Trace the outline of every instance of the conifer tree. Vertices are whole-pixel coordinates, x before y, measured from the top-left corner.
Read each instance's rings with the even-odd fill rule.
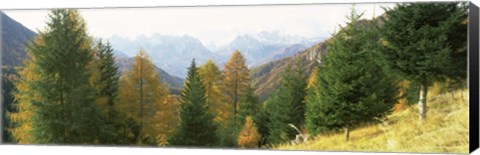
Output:
[[[100,97],[106,104],[107,115],[107,119],[113,118],[115,114],[114,104],[115,104],[118,94],[119,84],[119,80],[118,67],[115,63],[114,59],[113,50],[109,42],[108,41],[105,45],[101,40],[97,42],[96,49],[96,56],[98,67],[100,73],[99,78],[94,84],[98,87],[98,92]]]
[[[258,147],[262,147],[260,146],[265,145],[268,143],[267,137],[269,136],[269,130],[268,126],[270,123],[270,117],[268,108],[271,101],[271,98],[269,98],[258,106],[258,110],[257,111],[253,116],[253,120],[255,124],[258,129],[258,131],[261,136],[260,140],[258,144]]]
[[[258,96],[254,94],[255,89],[250,85],[249,85],[246,91],[245,96],[241,99],[240,103],[239,112],[239,120],[241,120],[242,121],[238,123],[240,124],[244,124],[244,120],[245,122],[247,116],[253,116],[258,110],[259,100]]]
[[[224,84],[224,90],[229,99],[232,104],[233,110],[233,120],[236,124],[238,117],[238,113],[239,103],[241,99],[244,95],[249,85],[250,81],[249,76],[250,72],[245,63],[245,59],[240,51],[236,50],[233,54],[229,61],[225,64],[224,69],[224,77],[225,75]]]
[[[222,71],[219,68],[212,60],[208,60],[207,62],[199,67],[199,73],[203,80],[202,82],[205,88],[206,94],[206,102],[209,108],[210,112],[215,113],[215,121],[221,123],[225,122],[229,114],[228,110],[230,108],[227,102],[225,97],[223,96],[221,91],[223,75]]]
[[[94,103],[94,94],[92,93],[95,89],[90,81],[91,75],[91,71],[90,67],[92,63],[93,51],[91,47],[91,40],[86,31],[85,23],[76,10],[58,9],[60,10],[53,10],[50,14],[46,30],[39,33],[36,40],[27,47],[27,51],[30,57],[26,62],[26,67],[21,74],[22,78],[17,85],[18,91],[15,96],[19,101],[16,106],[18,111],[18,115],[14,114],[15,126],[12,132],[20,143],[33,143],[78,144],[93,143],[97,139],[101,122],[101,116],[98,108]],[[23,137],[26,135],[30,137]]]
[[[7,131],[10,129],[11,123],[10,119],[7,114],[7,113],[11,112],[15,112],[13,105],[15,99],[13,96],[13,92],[15,91],[14,84],[18,79],[18,74],[15,69],[14,67],[4,66],[1,67],[2,81],[1,85],[2,87],[2,97],[0,101],[2,102],[1,122],[2,130],[2,143],[10,143],[14,142],[10,132]]]
[[[467,37],[467,14],[465,5],[457,3],[413,3],[409,4],[398,4],[394,9],[386,10],[386,18],[385,23],[382,29],[382,40],[384,47],[384,57],[389,63],[390,68],[402,74],[408,80],[420,84],[419,107],[419,118],[422,122],[426,117],[427,111],[427,99],[428,89],[434,82],[443,80],[449,78],[456,80],[462,80],[466,79],[467,63],[466,41]]]
[[[258,147],[258,144],[261,137],[260,136],[255,125],[252,120],[251,116],[247,116],[244,122],[245,122],[245,124],[239,134],[238,141],[238,145],[243,148],[254,148]]]
[[[159,131],[158,125],[162,123],[158,115],[162,109],[162,105],[168,97],[168,90],[166,90],[166,86],[160,82],[160,78],[158,73],[155,69],[155,67],[144,50],[142,48],[135,57],[135,61],[132,65],[132,68],[122,76],[120,81],[119,104],[117,108],[124,114],[135,121],[138,126],[138,129],[134,131],[133,135],[137,144],[147,144],[151,145],[156,143],[156,136],[158,135]]]
[[[288,66],[283,74],[280,87],[278,88],[273,97],[267,108],[269,111],[269,119],[270,121],[268,125],[269,133],[268,141],[272,144],[277,144],[285,141],[291,139],[295,138],[295,135],[299,133],[293,129],[287,124],[292,124],[297,127],[301,127],[303,126],[305,111],[305,105],[304,100],[306,93],[307,79],[303,69],[300,64],[300,62],[296,62],[294,67]]]
[[[361,15],[357,15],[353,8],[352,13],[349,17],[350,22],[337,33],[334,36],[332,41],[328,43],[328,51],[322,59],[323,63],[319,66],[315,82],[308,94],[306,118],[307,128],[310,134],[317,134],[322,132],[333,131],[344,129],[346,141],[348,141],[351,129],[361,124],[373,121],[377,118],[382,117],[391,112],[398,93],[396,86],[397,81],[384,72],[375,50],[378,37],[375,27],[370,21],[358,21]]]
[[[119,131],[125,130],[126,126],[124,122],[125,117],[120,114],[115,107],[118,101],[117,99],[119,90],[119,81],[118,66],[115,64],[114,59],[113,50],[109,42],[103,44],[102,40],[98,40],[95,46],[95,67],[96,71],[93,78],[94,84],[97,88],[97,94],[96,101],[97,105],[101,108],[103,119],[103,124],[101,133],[99,137],[99,143],[106,144],[125,144],[129,142],[124,135]]]
[[[180,124],[177,128],[176,132],[169,140],[169,144],[175,146],[213,146],[218,144],[217,129],[217,125],[213,120],[215,116],[207,110],[205,89],[202,83],[202,79],[198,72],[198,68],[196,67],[195,60],[193,60],[190,67],[188,69],[188,73],[187,77],[181,97],[180,114]]]

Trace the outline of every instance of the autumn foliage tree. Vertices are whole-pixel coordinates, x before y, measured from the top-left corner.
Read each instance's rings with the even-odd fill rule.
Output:
[[[156,137],[159,131],[158,125],[162,123],[158,116],[159,112],[161,112],[162,105],[166,100],[168,93],[165,85],[160,82],[160,77],[145,51],[140,49],[130,70],[125,73],[121,78],[120,85],[120,96],[118,108],[122,112],[128,117],[133,119],[138,125],[138,129],[133,131],[134,138],[138,144],[153,144],[157,143]]]
[[[250,75],[249,70],[245,64],[245,59],[240,51],[236,50],[233,54],[229,61],[225,64],[224,69],[224,90],[229,99],[233,109],[233,116],[234,122],[237,122],[237,117],[239,105],[240,100],[244,95],[249,85],[250,81]]]
[[[209,110],[216,114],[215,121],[218,122],[224,122],[227,118],[229,114],[229,107],[221,91],[223,75],[222,71],[219,68],[212,60],[208,60],[207,62],[199,67],[199,75],[203,78],[202,82],[205,88],[206,96],[206,102],[209,106]]]
[[[254,123],[253,122],[251,117],[249,116],[247,116],[245,120],[245,124],[239,134],[239,136],[237,140],[238,145],[243,148],[255,148],[257,147],[261,137],[257,130],[258,130]]]

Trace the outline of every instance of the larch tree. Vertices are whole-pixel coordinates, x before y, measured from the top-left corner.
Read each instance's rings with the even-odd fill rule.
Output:
[[[350,22],[337,33],[334,36],[332,41],[328,43],[327,53],[322,59],[322,63],[319,67],[314,85],[310,87],[307,97],[306,125],[309,133],[314,135],[319,133],[339,130],[344,129],[346,142],[349,140],[350,130],[362,124],[374,121],[389,114],[392,110],[398,94],[397,81],[384,71],[381,61],[376,51],[378,39],[378,33],[376,28],[372,22],[363,20],[364,21],[357,20],[362,16],[356,14],[353,8],[352,13],[349,17]]]
[[[175,134],[175,130],[176,128],[179,124],[180,123],[179,110],[178,110],[180,105],[179,101],[178,96],[174,95],[169,95],[166,99],[161,105],[162,108],[160,112],[158,112],[158,119],[161,120],[161,123],[156,125],[159,131],[159,132],[157,136],[157,140],[159,145],[163,146],[168,145],[168,139],[171,135]]]
[[[254,148],[258,147],[258,143],[259,143],[261,137],[259,133],[258,134],[258,130],[252,120],[251,116],[247,116],[244,122],[245,122],[245,124],[239,134],[239,136],[237,140],[238,145],[243,148]]]
[[[222,71],[219,68],[212,60],[208,60],[207,62],[199,67],[199,74],[203,80],[202,82],[205,88],[206,94],[206,102],[210,111],[216,114],[216,118],[215,116],[215,121],[221,123],[225,122],[229,114],[228,111],[229,107],[226,100],[221,91],[223,75]]]
[[[149,145],[156,144],[157,142],[156,138],[159,132],[159,128],[157,126],[162,123],[158,115],[162,108],[162,103],[164,103],[168,95],[168,91],[165,85],[160,82],[159,74],[155,69],[155,67],[144,50],[140,49],[130,70],[126,71],[120,80],[119,104],[117,106],[119,110],[128,117],[134,120],[138,126],[138,129],[135,129],[133,135],[137,144],[145,144]]]
[[[2,89],[2,96],[1,100],[2,104],[1,120],[2,130],[2,142],[5,143],[10,143],[14,142],[12,138],[11,134],[8,130],[10,129],[11,123],[10,119],[7,115],[7,113],[11,112],[15,112],[15,108],[14,110],[13,105],[15,98],[13,97],[13,93],[15,90],[14,84],[18,79],[18,74],[15,68],[14,67],[6,66],[2,66],[1,69],[1,73],[2,81],[1,85]]]
[[[229,61],[225,64],[224,69],[224,90],[230,101],[232,105],[233,109],[233,115],[232,117],[235,123],[237,122],[239,103],[241,99],[244,95],[249,85],[250,81],[250,72],[248,68],[245,64],[245,59],[240,51],[236,50],[233,54]]]
[[[205,89],[202,83],[202,79],[198,72],[198,68],[196,67],[195,60],[193,60],[190,67],[188,69],[188,74],[184,86],[181,97],[180,114],[180,123],[176,130],[175,134],[171,136],[169,140],[169,144],[173,146],[214,146],[218,144],[217,128],[217,124],[213,120],[215,116],[207,109]]]
[[[398,4],[394,9],[386,10],[385,19],[385,23],[382,29],[382,42],[384,47],[384,57],[389,63],[390,68],[402,74],[407,79],[412,82],[420,84],[420,88],[418,104],[419,110],[419,118],[421,121],[425,120],[427,113],[427,101],[428,87],[437,81],[441,81],[447,78],[458,80],[465,80],[467,71],[467,45],[467,9],[463,3],[451,2],[453,3],[422,3]]]
[[[16,84],[18,91],[14,94],[18,100],[17,107],[18,113],[12,115],[15,126],[12,131],[19,143],[54,144],[93,144],[98,137],[99,129],[102,124],[99,108],[94,104],[95,96],[93,93],[95,89],[90,80],[92,72],[91,67],[94,53],[91,47],[92,42],[86,31],[86,26],[84,21],[79,14],[77,10],[63,9],[51,10],[47,24],[46,30],[39,33],[36,40],[27,46],[27,50],[29,57],[26,61],[26,66],[20,74],[22,79]]]

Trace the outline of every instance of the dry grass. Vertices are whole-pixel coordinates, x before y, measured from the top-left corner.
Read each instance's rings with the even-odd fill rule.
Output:
[[[423,126],[418,119],[417,106],[415,105],[411,106],[404,110],[396,112],[389,116],[387,121],[382,124],[372,125],[364,127],[351,131],[350,137],[350,141],[346,142],[343,133],[339,133],[327,135],[319,135],[305,144],[297,145],[290,145],[286,144],[274,147],[275,149],[286,150],[313,150],[336,151],[390,152],[399,152],[450,153],[468,153],[469,143],[469,113],[467,91],[456,91],[453,99],[451,93],[444,94],[430,97],[428,103],[428,108],[427,118]]]

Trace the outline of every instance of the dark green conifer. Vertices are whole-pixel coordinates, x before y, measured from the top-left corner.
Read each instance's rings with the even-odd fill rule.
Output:
[[[180,114],[181,123],[177,128],[176,132],[169,140],[169,144],[175,146],[214,146],[218,144],[217,129],[217,124],[213,121],[214,115],[208,112],[207,105],[205,101],[206,98],[205,93],[205,89],[202,83],[202,79],[198,72],[198,68],[196,67],[195,60],[193,60],[191,66],[187,69],[189,70],[181,97]]]
[[[390,76],[383,69],[375,51],[377,45],[378,37],[374,23],[367,21],[358,21],[361,15],[357,15],[353,9],[352,13],[349,17],[350,22],[337,33],[334,36],[333,40],[328,43],[328,51],[322,59],[322,63],[318,70],[315,83],[311,88],[308,94],[307,101],[306,124],[310,134],[317,134],[321,132],[334,131],[344,129],[346,139],[348,142],[350,129],[362,124],[367,123],[386,115],[392,110],[393,105],[396,101],[396,96],[398,93],[397,82]]]

